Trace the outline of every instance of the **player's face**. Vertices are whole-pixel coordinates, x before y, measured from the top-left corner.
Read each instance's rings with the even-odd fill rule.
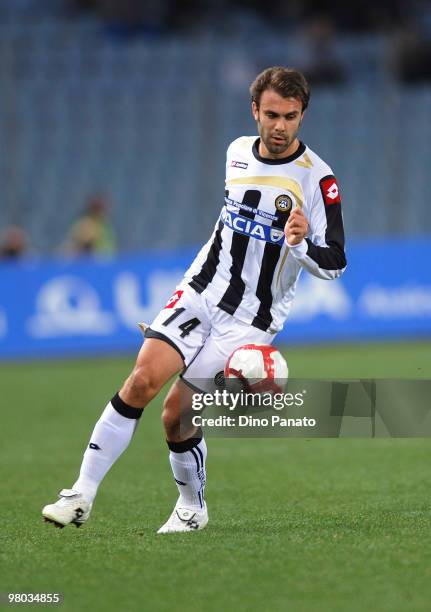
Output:
[[[257,124],[261,141],[259,150],[260,156],[274,159],[286,157],[294,153],[298,146],[297,136],[303,115],[301,100],[292,97],[284,98],[272,89],[268,89],[262,93],[259,108],[253,100],[252,105],[252,112]]]

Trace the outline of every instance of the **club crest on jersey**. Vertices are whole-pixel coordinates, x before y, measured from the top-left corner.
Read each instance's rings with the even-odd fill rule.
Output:
[[[170,297],[165,306],[165,308],[174,308],[174,307],[180,299],[182,295],[185,292],[182,290],[176,290],[173,295]]]
[[[243,169],[247,169],[248,167],[248,163],[246,162],[237,161],[233,160],[232,162],[231,160],[231,167],[234,167]]]
[[[277,210],[281,212],[286,213],[290,212],[292,208],[292,199],[289,195],[285,194],[283,194],[278,196],[275,200],[275,205]]]

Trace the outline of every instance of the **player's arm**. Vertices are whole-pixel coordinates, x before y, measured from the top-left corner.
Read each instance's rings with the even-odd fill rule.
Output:
[[[330,280],[341,276],[347,264],[344,249],[344,231],[341,207],[341,200],[336,180],[333,175],[327,175],[321,179],[315,193],[310,213],[310,219],[307,220],[301,210],[297,208],[293,210],[285,226],[285,232],[286,242],[292,255],[312,274],[320,278]]]

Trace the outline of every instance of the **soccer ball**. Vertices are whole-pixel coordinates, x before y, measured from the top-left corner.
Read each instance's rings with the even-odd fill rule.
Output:
[[[288,367],[286,361],[277,349],[268,345],[262,345],[248,344],[235,349],[229,358],[226,364],[224,373],[228,386],[230,382],[240,382],[242,387],[248,392],[257,393],[265,392],[274,393],[278,393],[283,392],[288,376]]]

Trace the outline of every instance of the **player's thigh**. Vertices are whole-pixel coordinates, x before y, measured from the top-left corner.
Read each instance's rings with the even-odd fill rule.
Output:
[[[162,387],[171,377],[184,369],[184,361],[177,351],[167,343],[161,340],[155,339],[146,339],[138,355],[134,369],[123,385],[120,391],[120,397],[127,403],[133,406],[142,407],[146,405],[159,391]]]
[[[137,357],[136,362],[135,369],[144,369],[150,372],[153,380],[161,383],[161,386],[174,375],[182,371],[185,366],[184,361],[178,351],[165,341],[159,339],[147,338],[144,342]]]
[[[250,325],[241,322],[226,314],[220,317],[215,323],[202,349],[182,374],[183,380],[193,388],[211,392],[220,384],[220,379],[223,375],[225,365],[229,357],[234,350],[242,345],[251,343],[258,344],[271,344],[275,335],[258,329]]]

